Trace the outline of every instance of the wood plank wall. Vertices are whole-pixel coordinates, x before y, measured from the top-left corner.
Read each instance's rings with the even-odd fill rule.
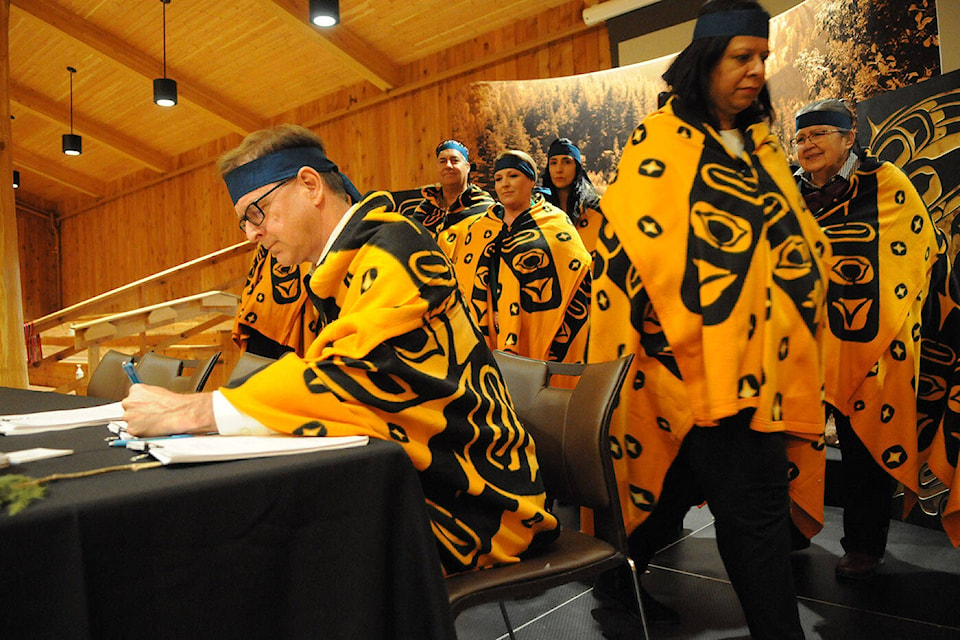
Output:
[[[274,119],[274,123],[291,122],[306,124],[323,136],[330,154],[363,192],[372,189],[406,190],[436,180],[433,152],[437,142],[450,137],[450,113],[458,108],[456,93],[474,81],[532,79],[573,75],[611,68],[606,27],[585,28],[577,1],[563,7],[406,65],[404,82],[423,86],[383,101],[371,86],[353,87]],[[229,198],[212,162],[218,155],[239,143],[239,136],[230,136],[183,155],[171,178],[137,187],[151,179],[147,171],[117,186],[118,196],[106,198],[101,204],[65,203],[61,212],[62,305],[69,305],[121,285],[242,240]],[[559,33],[573,33],[551,43],[449,78],[450,72],[474,61],[497,57],[497,52],[514,51],[530,42],[546,42]],[[205,287],[204,283],[172,283],[159,297],[171,299]],[[243,263],[222,265],[206,278],[212,282],[246,271],[246,259]],[[45,224],[41,219],[30,216],[25,224]],[[445,80],[431,84],[430,77],[443,76]],[[331,112],[342,114],[332,119],[325,115]],[[27,317],[36,317],[35,304]],[[44,287],[43,283],[31,282],[31,286]]]
[[[30,210],[17,206],[17,230],[19,245],[20,272],[23,306],[23,318],[33,319],[60,308],[58,279],[59,275],[59,253],[56,229],[50,214],[45,214],[41,211]]]

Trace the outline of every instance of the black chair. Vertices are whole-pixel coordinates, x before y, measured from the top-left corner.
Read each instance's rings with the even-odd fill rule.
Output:
[[[494,354],[522,423],[535,440],[537,457],[547,494],[565,504],[592,509],[594,521],[594,536],[564,527],[555,543],[543,552],[515,564],[447,577],[446,584],[453,616],[474,605],[498,600],[511,639],[514,635],[503,601],[537,595],[550,588],[574,581],[595,579],[600,574],[623,565],[629,567],[644,636],[648,637],[635,563],[630,559],[617,487],[610,456],[609,423],[633,355],[602,363],[575,365],[534,360],[496,351]],[[570,376],[577,378],[573,389],[549,386],[553,375],[563,376],[565,386]]]

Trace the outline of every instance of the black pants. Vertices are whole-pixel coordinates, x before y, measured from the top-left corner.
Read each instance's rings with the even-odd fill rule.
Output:
[[[694,427],[684,440],[677,457],[667,473],[659,501],[654,511],[629,537],[631,553],[641,572],[659,548],[671,541],[689,507],[706,500],[714,516],[718,548],[725,567],[743,608],[753,638],[785,640],[804,637],[799,619],[790,560],[790,524],[786,450],[782,433],[759,433],[748,428],[753,411],[745,411],[712,427]]]
[[[879,465],[854,431],[848,418],[835,409],[831,408],[836,424],[842,458],[841,467],[844,535],[840,542],[845,552],[861,552],[876,557],[883,557],[888,534],[894,481],[890,475]]]

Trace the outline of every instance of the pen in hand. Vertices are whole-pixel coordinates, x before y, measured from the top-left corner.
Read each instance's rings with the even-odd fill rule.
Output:
[[[131,382],[131,383],[136,384],[140,384],[143,382],[139,376],[138,373],[133,364],[132,361],[128,361],[121,364],[122,368]]]

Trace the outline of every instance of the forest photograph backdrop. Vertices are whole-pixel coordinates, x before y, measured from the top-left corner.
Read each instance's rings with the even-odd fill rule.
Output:
[[[871,147],[875,135],[883,158],[905,167],[945,232],[959,208],[957,183],[960,178],[960,134],[960,101],[957,72],[941,77],[935,0],[809,0],[771,19],[770,49],[766,72],[776,114],[773,128],[791,155],[787,142],[794,134],[794,113],[807,102],[828,97],[842,98],[859,104],[861,143]],[[644,116],[658,108],[658,95],[667,88],[661,77],[675,55],[591,74],[543,80],[474,83],[460,92],[456,100],[461,107],[453,117],[454,136],[470,146],[477,165],[471,180],[493,193],[492,167],[495,156],[506,148],[528,151],[542,170],[546,165],[546,150],[556,137],[568,137],[581,147],[588,175],[602,193],[616,166],[624,143]]]

